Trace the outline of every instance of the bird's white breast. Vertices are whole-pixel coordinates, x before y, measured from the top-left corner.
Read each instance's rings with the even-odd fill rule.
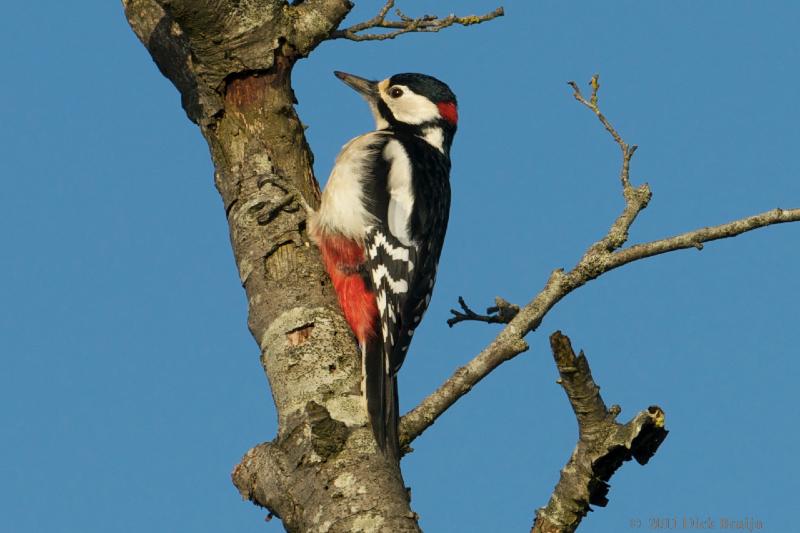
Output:
[[[363,239],[365,229],[375,223],[374,218],[364,206],[363,180],[371,155],[371,146],[380,140],[378,136],[386,135],[385,132],[376,131],[354,138],[344,146],[338,156],[323,193],[320,209],[311,219],[313,233],[331,232],[355,239]]]

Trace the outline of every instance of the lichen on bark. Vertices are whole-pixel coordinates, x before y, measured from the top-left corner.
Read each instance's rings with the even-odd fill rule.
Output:
[[[292,5],[285,2],[214,0],[124,0],[128,20],[164,75],[177,86],[188,118],[197,124],[208,144],[215,169],[214,178],[229,223],[232,248],[248,301],[248,325],[261,350],[261,360],[271,386],[280,428],[275,440],[253,447],[234,470],[232,479],[243,496],[280,517],[288,531],[415,531],[419,530],[398,465],[388,460],[376,447],[361,404],[359,355],[352,335],[342,318],[316,248],[311,245],[306,231],[306,205],[317,206],[320,192],[312,172],[312,156],[294,107],[291,73],[293,65],[336,28],[352,4],[339,0],[310,0]]]

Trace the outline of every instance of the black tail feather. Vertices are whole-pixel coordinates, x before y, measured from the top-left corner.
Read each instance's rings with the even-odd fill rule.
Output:
[[[363,367],[367,408],[370,421],[376,441],[382,451],[397,459],[399,455],[398,416],[399,409],[396,378],[390,374],[391,370],[387,366],[383,343],[377,336],[368,342],[363,353]]]
[[[386,440],[386,414],[384,409],[386,388],[385,387],[385,361],[382,344],[379,338],[373,337],[363,348],[363,366],[362,370],[364,378],[365,394],[369,417],[377,443],[383,450]]]
[[[400,458],[399,441],[399,402],[396,376],[391,376],[386,379],[385,405],[387,410],[385,419],[386,425],[386,449],[390,456],[397,460]]]

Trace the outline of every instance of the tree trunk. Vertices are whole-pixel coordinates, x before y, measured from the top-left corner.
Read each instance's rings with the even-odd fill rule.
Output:
[[[320,192],[312,172],[312,156],[295,110],[290,76],[295,62],[333,32],[352,6],[346,0],[295,2],[235,2],[231,0],[123,0],[128,20],[164,75],[179,89],[187,116],[197,124],[208,143],[215,168],[215,180],[229,221],[232,246],[249,305],[249,328],[261,349],[261,361],[269,380],[278,415],[278,437],[251,449],[233,472],[233,480],[242,495],[281,518],[288,531],[420,531],[398,465],[379,452],[368,425],[360,389],[360,359],[354,339],[340,312],[316,247],[310,243],[306,230],[306,205],[317,206]]]

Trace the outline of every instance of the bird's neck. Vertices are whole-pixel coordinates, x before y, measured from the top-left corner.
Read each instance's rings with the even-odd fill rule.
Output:
[[[448,158],[455,132],[455,128],[444,125],[440,122],[433,122],[419,125],[399,124],[392,125],[388,128],[400,137],[421,139],[428,145]]]

